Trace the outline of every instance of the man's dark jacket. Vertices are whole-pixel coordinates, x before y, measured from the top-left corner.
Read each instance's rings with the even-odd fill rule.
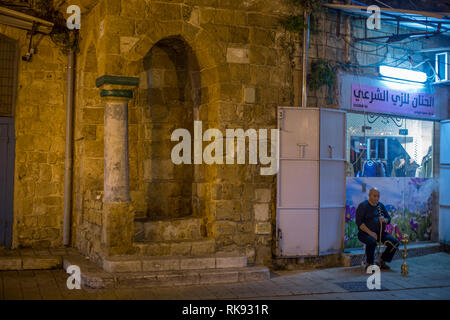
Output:
[[[384,231],[385,225],[390,223],[391,219],[384,205],[380,202],[378,202],[377,206],[372,206],[367,200],[360,203],[356,211],[356,223],[359,229],[363,222],[370,230],[378,235],[380,231],[379,214],[378,206],[386,222],[382,224],[384,225],[382,230]]]

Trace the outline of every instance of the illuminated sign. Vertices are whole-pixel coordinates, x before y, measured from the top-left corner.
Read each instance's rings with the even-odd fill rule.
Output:
[[[351,100],[351,109],[362,111],[380,113],[385,113],[410,116],[431,117],[435,116],[435,102],[434,95],[418,92],[409,92],[384,88],[357,84],[353,83],[352,85]]]

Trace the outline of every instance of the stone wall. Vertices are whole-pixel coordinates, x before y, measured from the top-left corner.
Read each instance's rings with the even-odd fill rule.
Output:
[[[277,20],[280,13],[289,12],[289,8],[270,1],[256,1],[245,3],[238,1],[124,1],[104,0],[88,11],[84,12],[81,32],[82,48],[77,67],[78,88],[75,139],[75,199],[74,203],[76,246],[94,259],[100,256],[101,228],[100,221],[103,184],[103,108],[94,79],[104,74],[140,77],[140,84],[129,104],[130,191],[136,217],[151,216],[157,196],[166,200],[166,205],[173,201],[167,195],[179,196],[180,192],[170,189],[177,181],[167,181],[166,189],[157,184],[157,174],[164,174],[167,168],[163,165],[170,159],[158,159],[162,154],[154,154],[159,140],[163,150],[169,151],[176,143],[169,140],[173,125],[159,133],[154,123],[148,123],[152,116],[168,113],[169,118],[184,111],[191,120],[177,123],[181,127],[191,128],[193,119],[202,120],[203,129],[216,128],[225,133],[226,128],[265,129],[276,128],[276,106],[291,105],[293,95],[289,51],[285,47],[286,37]],[[275,217],[275,176],[260,176],[260,165],[204,165],[191,165],[192,175],[191,191],[187,183],[182,199],[189,199],[194,216],[202,218],[206,237],[216,239],[216,250],[245,252],[252,261],[270,262],[272,239],[272,221]],[[162,86],[157,84],[158,69],[149,78],[144,63],[145,58],[158,42],[176,36],[181,43],[192,49],[193,61],[198,60],[198,67],[191,63],[190,80],[183,84],[185,96],[180,109],[158,110],[158,101],[152,99],[162,92],[176,91],[182,72],[164,71]],[[95,68],[87,61],[96,61]],[[173,168],[180,173],[186,169]],[[171,153],[162,152],[166,158]]]
[[[298,60],[301,55],[301,36],[286,32],[279,24],[279,18],[299,9],[290,7],[286,1],[190,0],[180,1],[104,0],[84,12],[81,32],[82,48],[77,69],[78,87],[75,143],[76,151],[75,186],[76,246],[90,256],[98,259],[101,254],[102,221],[103,163],[103,105],[94,82],[96,78],[105,74],[140,78],[139,88],[134,91],[134,98],[129,102],[130,182],[131,198],[136,217],[150,217],[159,210],[160,217],[169,216],[176,207],[167,205],[180,201],[179,209],[192,199],[192,214],[202,219],[206,237],[215,239],[217,251],[244,251],[251,261],[268,264],[275,249],[275,226],[276,176],[264,176],[260,174],[260,165],[192,165],[192,178],[183,180],[175,175],[163,175],[168,172],[183,171],[169,163],[168,152],[176,143],[169,140],[174,125],[155,126],[154,116],[169,119],[181,127],[190,125],[186,119],[193,119],[203,121],[203,131],[213,127],[224,133],[227,128],[258,129],[276,128],[277,106],[294,106],[294,90],[301,89],[299,85],[301,70]],[[310,36],[310,62],[319,58],[329,60],[333,65],[346,63],[345,20],[340,21],[340,35],[336,30],[338,20],[336,12],[330,10],[317,15],[318,32]],[[351,64],[369,64],[381,61],[405,63],[405,50],[400,45],[381,48],[359,43],[349,43],[348,59]],[[146,57],[162,43],[176,51],[178,44],[170,43],[173,39],[192,49],[192,59],[180,68],[163,63],[149,71],[145,64]],[[338,107],[338,83],[330,91],[325,86],[317,90],[308,90],[308,107]],[[354,37],[362,36],[362,21],[353,22],[350,31]],[[164,96],[173,97],[174,92],[184,94],[184,98],[173,101],[173,106],[169,109]],[[413,53],[422,45],[416,40],[407,47]],[[179,189],[180,180],[187,184],[193,183],[184,194]],[[180,81],[186,69],[190,75],[190,81]],[[368,68],[361,72],[375,74],[375,68]],[[387,27],[380,32],[392,34],[392,27]],[[178,113],[184,111],[185,119],[177,118]]]
[[[101,101],[99,91],[95,85],[95,80],[98,76],[97,67],[97,49],[87,36],[87,34],[82,32],[80,45],[82,49],[82,56],[77,57],[76,86],[76,101],[74,125],[74,169],[73,192],[74,196],[73,209],[72,242],[75,247],[95,261],[101,260],[101,242],[103,207],[104,148],[103,138],[104,124],[104,107]]]
[[[0,25],[0,34],[18,41],[19,49],[17,96],[14,115],[16,142],[15,151],[13,248],[30,247],[36,248],[47,247],[56,247],[62,245],[62,233],[65,138],[65,112],[66,58],[47,36],[37,35],[33,38],[33,46],[37,49],[30,62],[24,62],[21,58],[28,50],[29,38],[26,31]]]

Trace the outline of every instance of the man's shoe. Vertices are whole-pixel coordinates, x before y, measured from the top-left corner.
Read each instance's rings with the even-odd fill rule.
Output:
[[[377,264],[380,268],[382,270],[388,270],[392,269],[382,260],[379,260],[377,263]]]

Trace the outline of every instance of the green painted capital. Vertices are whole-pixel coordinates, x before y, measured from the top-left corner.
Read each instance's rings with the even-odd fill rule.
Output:
[[[96,79],[96,87],[100,87],[106,84],[119,85],[134,86],[138,86],[139,84],[139,78],[134,77],[114,76],[108,75],[104,75]]]
[[[130,100],[133,96],[133,94],[132,90],[101,90],[100,95],[102,97],[111,97],[126,98],[130,98]]]

